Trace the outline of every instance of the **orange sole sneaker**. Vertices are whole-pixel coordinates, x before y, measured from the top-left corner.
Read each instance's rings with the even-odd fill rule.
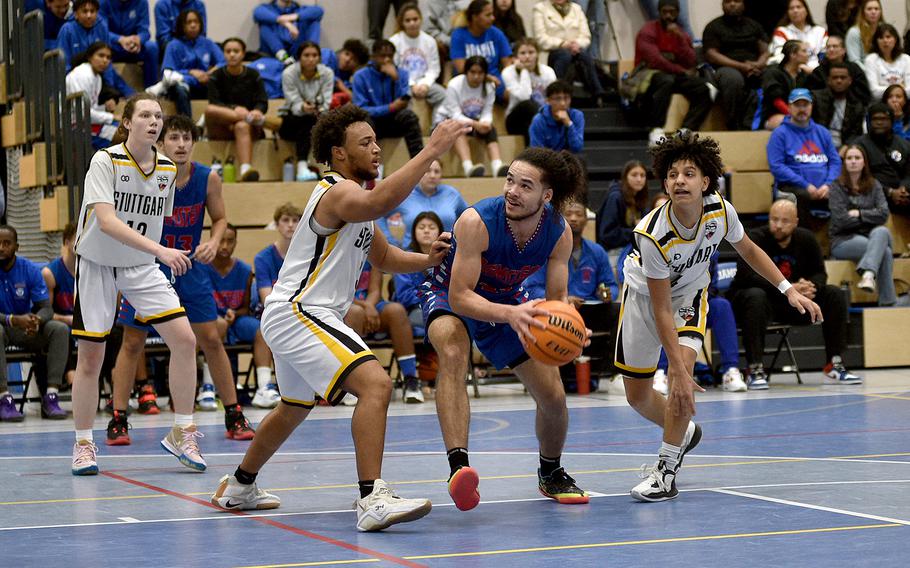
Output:
[[[464,511],[470,510],[476,507],[480,501],[480,496],[478,491],[479,481],[479,476],[476,470],[471,467],[462,467],[453,474],[448,483],[448,491],[458,509]]]

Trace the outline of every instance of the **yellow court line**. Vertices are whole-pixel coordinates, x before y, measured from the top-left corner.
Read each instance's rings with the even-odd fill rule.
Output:
[[[877,398],[888,399],[905,400],[910,401],[910,396],[890,395],[879,394],[869,393],[859,393],[864,396]]]
[[[136,495],[110,496],[79,498],[51,499],[22,501],[0,502],[0,506],[5,505],[27,505],[40,504],[63,503],[91,502],[100,501],[128,500],[137,499],[147,499],[169,497],[165,494],[150,494],[148,495]],[[205,494],[210,496],[210,493]]]
[[[682,537],[642,540],[566,545],[513,549],[449,553],[409,556],[402,556],[406,560],[421,560],[466,557],[488,556],[509,554],[574,550],[671,543],[779,536],[886,528],[905,527],[897,523],[884,523],[886,524],[863,525],[789,530]],[[371,562],[380,560],[375,558],[365,559],[270,565],[248,566],[242,568],[285,568]]]

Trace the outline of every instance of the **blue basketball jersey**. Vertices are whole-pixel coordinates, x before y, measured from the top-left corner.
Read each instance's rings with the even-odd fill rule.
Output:
[[[235,259],[235,264],[226,276],[222,276],[212,265],[203,265],[209,276],[212,284],[213,294],[219,315],[224,315],[228,309],[236,310],[242,307],[244,295],[247,293],[249,280],[252,270],[251,266],[239,259]]]
[[[167,247],[183,250],[194,251],[200,242],[204,221],[208,177],[211,169],[207,166],[192,161],[190,178],[185,186],[176,188],[172,216],[164,218],[164,226],[161,240],[161,244]]]
[[[56,284],[52,301],[53,309],[55,313],[67,315],[73,314],[74,300],[74,277],[68,270],[63,261],[62,257],[58,257],[48,264],[48,268],[53,274]]]

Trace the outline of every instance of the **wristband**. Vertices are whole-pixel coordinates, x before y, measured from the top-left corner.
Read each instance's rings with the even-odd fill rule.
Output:
[[[785,294],[791,287],[792,289],[792,285],[788,280],[784,279],[784,280],[780,282],[777,286],[778,290],[783,294]]]

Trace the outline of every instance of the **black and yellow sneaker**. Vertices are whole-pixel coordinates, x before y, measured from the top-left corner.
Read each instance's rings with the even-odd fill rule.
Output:
[[[539,469],[538,471],[539,489],[540,493],[546,497],[551,498],[557,501],[561,504],[585,504],[589,502],[589,497],[586,492],[577,487],[573,478],[567,474],[564,468],[560,467],[547,477],[542,477]]]
[[[116,446],[131,445],[131,440],[128,431],[130,426],[128,422],[126,413],[117,410],[113,410],[111,419],[107,427],[106,441],[104,442],[109,446]]]

